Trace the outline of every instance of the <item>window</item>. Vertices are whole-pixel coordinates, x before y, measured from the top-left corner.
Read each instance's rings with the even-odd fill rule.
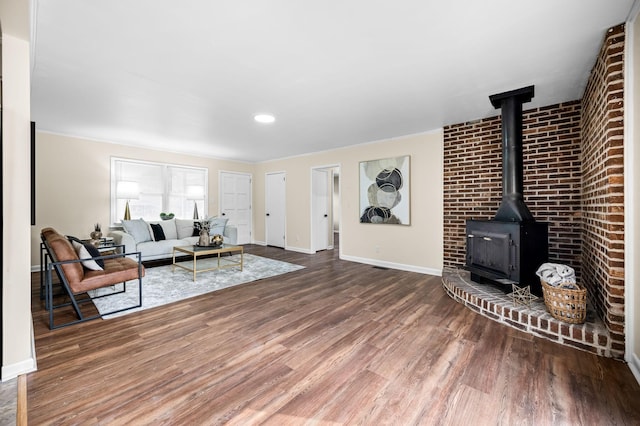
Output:
[[[120,222],[124,216],[127,201],[129,201],[130,215],[132,219],[142,218],[146,220],[160,220],[160,213],[173,213],[176,218],[192,218],[197,210],[199,218],[205,218],[207,214],[208,196],[208,169],[204,168],[132,160],[117,158],[111,158],[111,222],[115,224]]]

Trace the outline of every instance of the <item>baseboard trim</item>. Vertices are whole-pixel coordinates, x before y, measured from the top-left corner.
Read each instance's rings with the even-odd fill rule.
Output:
[[[393,269],[411,272],[413,272],[442,277],[442,269],[429,268],[412,265],[383,261],[375,259],[363,258],[352,256],[342,255],[339,257],[343,260],[351,261],[359,263],[367,264],[375,266]]]
[[[639,384],[640,384],[640,359],[636,354],[632,353],[627,361],[628,361],[628,365],[634,376]]]
[[[20,375],[36,371],[35,362],[35,358],[31,357],[27,359],[16,363],[7,365],[2,367],[2,382],[14,379]]]
[[[13,379],[23,374],[26,374],[37,370],[35,339],[33,324],[33,320],[31,317],[31,328],[30,332],[31,336],[31,352],[30,357],[22,361],[12,364],[2,366],[0,382],[1,380],[2,382]]]
[[[316,254],[314,253],[316,252],[306,248],[302,248],[291,246],[285,246],[285,250],[287,250],[301,253],[306,254]]]

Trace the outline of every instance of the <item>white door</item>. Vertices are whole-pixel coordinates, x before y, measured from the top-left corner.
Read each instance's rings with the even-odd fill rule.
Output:
[[[329,242],[329,227],[330,220],[329,216],[330,210],[329,187],[329,175],[328,170],[312,169],[312,195],[311,199],[312,229],[312,251],[328,250]]]
[[[265,205],[265,237],[267,245],[284,248],[286,242],[285,238],[286,234],[285,230],[286,222],[285,211],[286,213],[286,174],[282,172],[266,174]]]
[[[251,183],[251,175],[243,173],[224,172],[220,172],[219,178],[220,210],[221,216],[229,219],[228,224],[236,226],[238,231],[238,244],[246,244],[251,243],[252,235],[252,230]]]

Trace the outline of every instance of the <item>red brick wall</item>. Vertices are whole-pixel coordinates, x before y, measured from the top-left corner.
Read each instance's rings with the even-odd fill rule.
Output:
[[[523,113],[523,193],[525,201],[535,219],[549,223],[549,246],[550,260],[568,264],[580,271],[580,183],[580,119],[581,105],[579,100],[546,107],[528,110]],[[501,116],[491,118],[448,126],[444,130],[444,265],[454,267],[465,263],[465,219],[492,219],[498,209],[502,194]]]
[[[619,25],[608,31],[596,63],[593,69],[582,100],[582,193],[583,239],[582,246],[583,282],[598,313],[603,319],[611,334],[613,349],[624,350],[624,227],[623,132],[623,97],[624,25]]]

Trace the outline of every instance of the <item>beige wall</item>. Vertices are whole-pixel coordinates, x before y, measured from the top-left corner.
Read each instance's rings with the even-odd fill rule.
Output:
[[[95,222],[105,225],[104,233],[110,221],[110,165],[112,156],[124,158],[202,167],[208,168],[209,205],[207,213],[211,215],[218,214],[218,170],[245,172],[251,172],[253,167],[251,164],[156,151],[41,132],[37,132],[36,145],[36,226],[32,227],[31,236],[31,263],[34,267],[40,263],[39,252],[40,232],[42,228],[50,226],[63,233],[81,238],[88,238]]]
[[[110,198],[110,160],[111,156],[205,167],[209,168],[209,214],[218,214],[218,170],[253,173],[253,240],[259,244],[265,241],[264,206],[265,172],[285,171],[287,175],[286,227],[287,249],[309,252],[311,247],[310,210],[311,168],[340,164],[341,204],[341,252],[344,258],[429,273],[440,274],[442,267],[442,170],[443,140],[442,130],[353,147],[259,164],[251,164],[188,156],[81,139],[41,132],[37,132],[37,177],[36,224],[31,233],[31,263],[34,267],[39,264],[39,233],[42,228],[51,226],[66,234],[87,238],[95,222],[109,224]],[[359,161],[400,155],[411,155],[411,226],[359,224]]]
[[[435,274],[441,273],[442,268],[443,212],[442,208],[443,138],[442,129],[434,132],[416,135],[304,156],[257,164],[254,175],[254,194],[263,194],[265,184],[265,173],[283,171],[287,173],[286,198],[286,244],[289,249],[307,251],[311,248],[310,209],[311,168],[340,164],[341,215],[339,220],[341,229],[340,242],[341,256],[346,259]],[[359,162],[402,155],[411,155],[411,226],[359,224]],[[265,241],[264,200],[254,196],[254,240]]]
[[[28,26],[28,17],[25,10],[25,2],[12,1],[8,3],[3,1],[0,7],[0,24],[2,28],[2,117],[3,213],[3,226],[2,301],[3,305],[2,338],[2,381],[35,369],[35,356],[32,345],[32,324],[30,310],[31,280],[29,264],[30,194],[30,86]]]

